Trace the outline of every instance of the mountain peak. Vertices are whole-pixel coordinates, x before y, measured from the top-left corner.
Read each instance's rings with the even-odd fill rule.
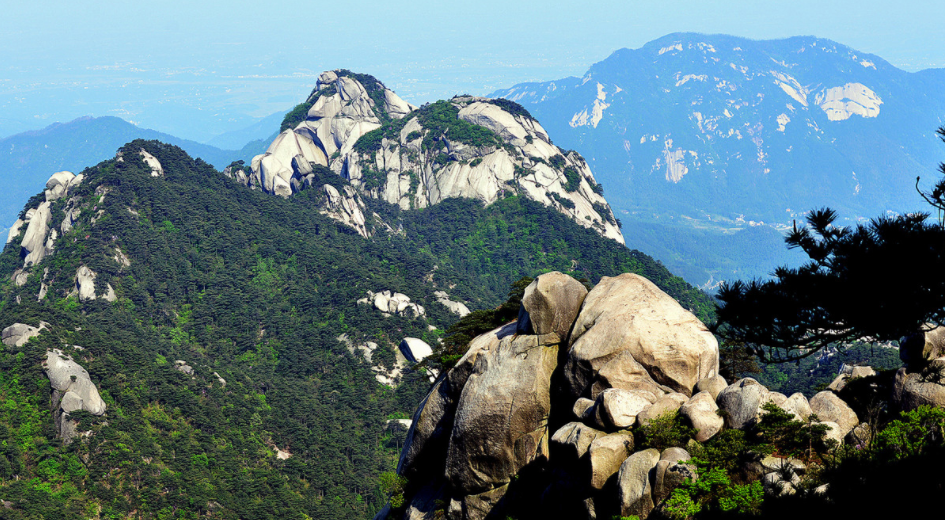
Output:
[[[470,96],[458,96],[419,107],[409,104],[373,76],[339,69],[322,73],[311,95],[284,118],[281,132],[264,154],[254,157],[250,173],[232,173],[245,184],[285,198],[320,181],[316,169],[330,170],[348,181],[356,189],[346,191],[348,203],[323,211],[351,224],[364,236],[372,234],[360,212],[362,196],[385,200],[404,209],[429,207],[451,197],[474,198],[488,205],[507,196],[522,195],[557,210],[583,226],[623,243],[618,223],[588,165],[578,153],[557,148],[535,118],[517,102]],[[336,209],[344,207],[350,209],[342,215]]]

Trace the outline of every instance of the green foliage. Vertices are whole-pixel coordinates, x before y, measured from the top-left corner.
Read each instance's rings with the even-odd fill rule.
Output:
[[[834,226],[838,213],[828,208],[810,212],[807,218],[808,226],[796,227],[785,239],[788,247],[801,249],[811,260],[799,269],[777,268],[774,280],[729,283],[720,286],[719,333],[729,339],[749,344],[766,359],[772,361],[796,360],[813,355],[832,344],[850,344],[866,336],[879,341],[893,341],[920,330],[928,323],[945,324],[945,257],[941,244],[945,244],[945,228],[926,221],[928,214],[915,213],[894,217],[883,217],[850,228]],[[876,284],[876,272],[883,272],[882,284]]]
[[[521,105],[513,101],[502,98],[495,98],[491,99],[487,99],[484,101],[493,104],[499,107],[513,116],[520,116],[534,120],[535,118]]]
[[[294,128],[307,118],[307,113],[321,96],[331,96],[336,94],[337,90],[334,83],[320,90],[314,90],[306,101],[297,105],[285,115],[280,127],[280,133],[288,129]]]
[[[785,411],[772,402],[767,402],[762,407],[763,414],[757,426],[757,432],[765,442],[772,446],[774,451],[781,455],[797,458],[810,462],[818,455],[824,453],[835,446],[835,441],[827,441],[826,436],[829,426],[817,423],[817,417],[813,414],[804,422],[795,420],[793,415]]]
[[[482,158],[480,157],[478,157],[470,161],[470,166],[473,167],[479,166],[482,162]]]
[[[680,520],[691,518],[704,511],[721,511],[726,513],[755,514],[759,513],[764,500],[764,490],[760,481],[755,481],[748,484],[733,484],[731,477],[723,468],[709,465],[704,461],[694,457],[689,462],[695,466],[698,477],[695,481],[688,479],[675,489],[664,505],[664,511],[670,518]]]
[[[674,411],[660,416],[651,420],[646,424],[638,426],[634,431],[635,445],[640,449],[654,448],[661,451],[671,447],[685,447],[689,441],[695,434],[695,430],[684,422],[678,412]]]
[[[563,207],[569,209],[573,209],[576,207],[574,202],[571,200],[561,196],[558,193],[550,192],[549,193],[550,198],[559,203]]]
[[[566,179],[566,182],[563,187],[567,192],[573,192],[577,190],[580,184],[581,176],[575,168],[571,166],[564,167],[563,173]]]
[[[484,127],[459,119],[458,115],[459,109],[450,102],[441,100],[423,107],[417,111],[417,119],[427,132],[422,143],[423,150],[435,148],[435,141],[442,136],[451,141],[478,147],[489,146],[502,146],[502,141],[495,133]]]
[[[945,441],[945,410],[927,405],[923,405],[916,409],[902,413],[901,418],[893,421],[879,433],[874,444],[875,450],[883,457],[889,460],[897,460],[912,457],[920,456],[934,447],[942,446]]]

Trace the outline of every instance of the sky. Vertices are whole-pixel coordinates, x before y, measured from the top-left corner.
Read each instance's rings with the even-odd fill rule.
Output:
[[[945,2],[928,0],[791,1],[725,0],[598,1],[580,5],[572,0],[447,2],[426,0],[407,2],[349,0],[344,2],[209,0],[126,1],[106,0],[34,0],[30,2],[4,1],[5,28],[0,42],[0,137],[87,115],[116,115],[145,127],[204,142],[221,133],[245,127],[264,116],[291,108],[310,92],[320,71],[339,67],[373,74],[415,105],[461,93],[484,94],[522,82],[577,76],[619,48],[636,48],[672,32],[722,33],[757,39],[810,35],[829,39],[881,57],[906,71],[945,66]]]

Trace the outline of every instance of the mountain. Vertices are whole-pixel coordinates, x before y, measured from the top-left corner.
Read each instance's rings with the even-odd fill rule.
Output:
[[[55,123],[41,130],[22,133],[0,140],[0,175],[5,189],[0,196],[0,226],[7,226],[11,224],[22,207],[22,203],[43,186],[44,182],[52,173],[65,170],[75,172],[113,156],[117,148],[134,139],[153,139],[182,147],[191,154],[221,168],[232,161],[244,157],[251,157],[254,151],[224,150],[203,144],[178,138],[152,130],[140,128],[117,117],[83,117],[67,123]]]
[[[218,135],[206,142],[206,144],[223,149],[234,149],[241,148],[247,143],[252,141],[265,140],[270,143],[273,138],[273,129],[279,125],[285,116],[285,112],[276,112],[259,120],[251,125],[235,130]]]
[[[634,50],[622,49],[589,68],[583,77],[517,85],[490,95],[518,102],[539,118],[560,145],[582,151],[608,191],[608,199],[627,227],[626,236],[632,246],[659,241],[686,260],[699,258],[699,249],[738,248],[738,257],[760,247],[768,257],[777,250],[778,233],[766,232],[767,240],[727,238],[759,226],[782,232],[807,211],[828,204],[850,221],[891,210],[902,211],[923,207],[914,189],[916,175],[931,180],[941,152],[934,130],[943,123],[945,100],[938,94],[945,85],[945,69],[907,73],[879,58],[828,40],[811,37],[758,41],[725,35],[672,34]],[[716,256],[701,266],[701,274],[691,271],[690,280],[761,274],[775,265],[752,266]],[[670,267],[680,264],[671,257],[660,256]],[[694,240],[708,230],[712,236]],[[642,224],[644,233],[633,232]]]
[[[418,189],[392,203],[381,196],[391,183],[365,187],[365,175],[348,178],[315,161],[278,170],[278,145],[253,168],[236,162],[221,172],[180,148],[155,141],[135,140],[120,147],[117,154],[76,174],[58,171],[46,183],[46,190],[29,199],[0,257],[0,325],[4,346],[0,353],[0,510],[9,518],[175,517],[184,518],[369,518],[382,508],[404,436],[402,424],[430,388],[431,370],[416,366],[460,316],[491,310],[508,299],[509,288],[523,277],[556,270],[592,283],[627,272],[642,274],[704,320],[712,317],[712,301],[650,258],[604,235],[607,229],[524,189],[510,189],[497,198],[449,197],[422,206]],[[563,168],[578,170],[578,189],[560,197],[581,202],[592,180],[575,154],[559,155],[565,166],[525,164],[526,140],[506,148],[486,125],[458,123],[456,104],[490,103],[454,100],[436,106],[444,112],[403,111],[400,121],[421,125],[436,145],[420,152],[446,156],[438,166],[425,164],[437,180],[448,170],[471,171],[476,155],[488,151],[496,162],[525,168],[522,185],[543,171],[552,194],[568,181]],[[372,152],[392,149],[392,138],[382,137],[380,148],[369,148],[369,128],[349,146],[348,165]],[[457,145],[463,131],[479,136],[486,144]],[[347,107],[374,109],[363,96],[344,100]],[[472,156],[465,165],[449,154],[466,149]],[[280,135],[280,142],[292,142],[298,122]],[[373,129],[382,132],[396,123],[385,121]],[[273,176],[286,175],[288,192]],[[536,138],[537,122],[524,118]],[[342,116],[330,128],[346,129]]]
[[[320,167],[345,177],[355,190],[333,196],[332,206],[343,211],[333,211],[367,237],[371,233],[361,212],[361,196],[384,200],[405,209],[427,207],[453,197],[472,198],[490,204],[517,193],[552,208],[582,225],[623,244],[620,225],[603,196],[603,191],[580,154],[554,146],[540,123],[517,103],[461,95],[418,108],[403,100],[372,76],[341,70],[323,72],[309,98],[286,115],[279,135],[264,153],[253,158],[251,169],[236,164],[231,172],[247,185],[285,198],[312,184]]]

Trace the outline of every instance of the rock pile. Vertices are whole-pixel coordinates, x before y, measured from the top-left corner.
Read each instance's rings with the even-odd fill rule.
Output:
[[[939,327],[904,338],[900,343],[900,356],[905,365],[896,374],[893,390],[893,401],[903,410],[911,410],[923,405],[945,407],[945,327]]]
[[[605,518],[636,515],[644,519],[686,479],[698,478],[685,449],[635,449],[630,428],[675,411],[696,430],[696,441],[706,441],[725,428],[750,428],[764,415],[763,404],[773,402],[800,419],[816,413],[841,439],[859,423],[853,411],[831,392],[822,392],[809,402],[801,393],[789,397],[770,391],[751,378],[728,384],[718,374],[718,346],[714,337],[700,321],[646,279],[631,273],[604,279],[589,292],[580,282],[554,271],[538,277],[525,291],[518,320],[475,338],[456,365],[440,377],[416,411],[397,470],[408,481],[404,518],[435,518],[440,507],[450,519],[501,518],[509,504],[525,502],[561,516],[580,518]],[[770,492],[790,493],[801,468],[769,468],[761,464],[758,477],[767,479]]]
[[[83,410],[99,416],[105,414],[106,406],[99,394],[87,371],[67,355],[57,348],[47,352],[43,367],[52,387],[51,405],[56,426],[60,437],[68,443],[76,434],[77,423],[68,417],[71,412]]]

